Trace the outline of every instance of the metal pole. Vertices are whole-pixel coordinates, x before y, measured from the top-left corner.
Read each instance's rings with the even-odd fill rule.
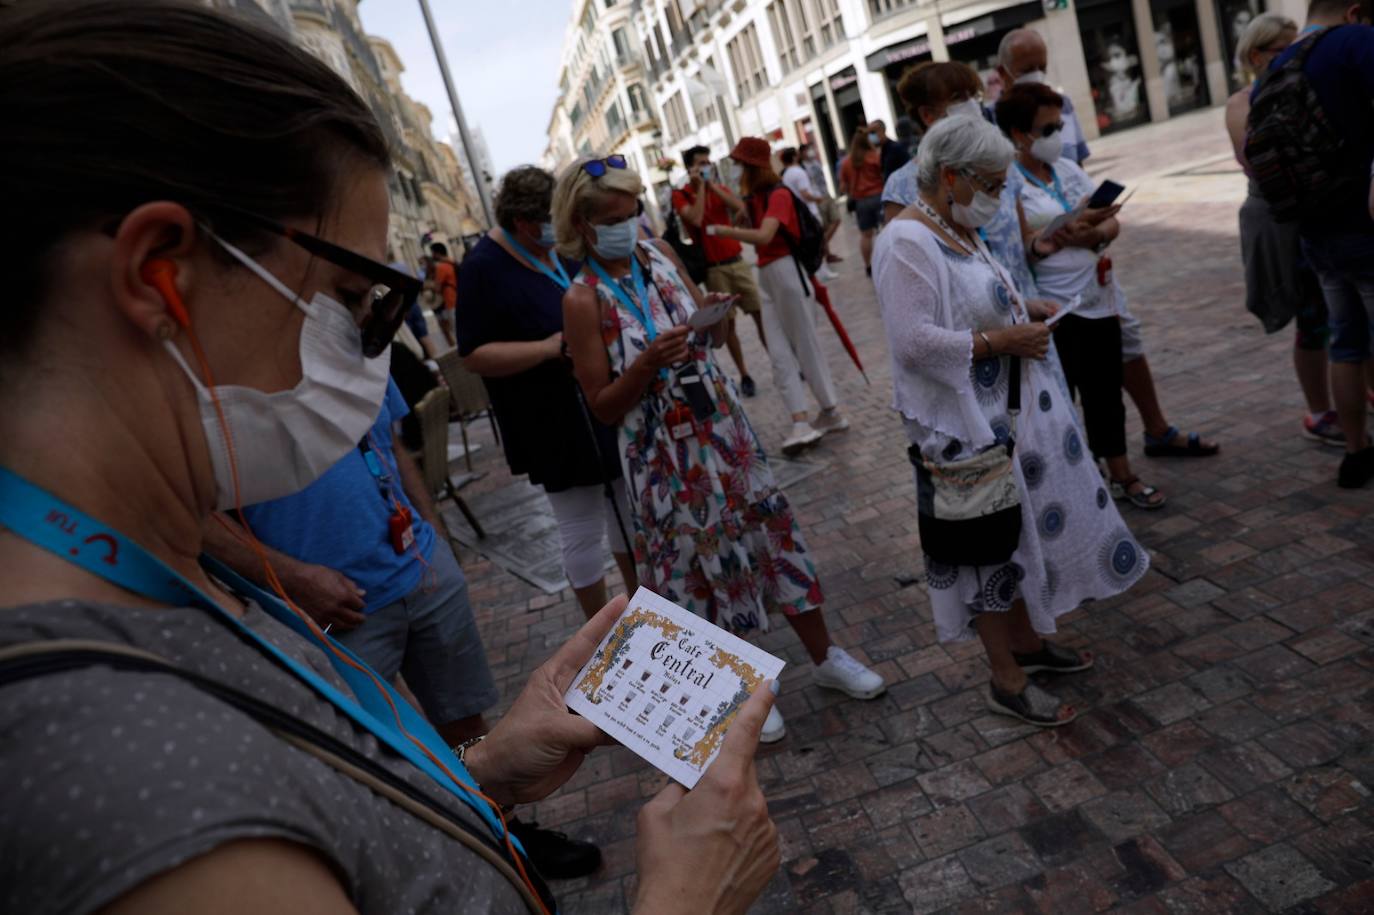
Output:
[[[485,178],[479,171],[474,159],[472,142],[454,84],[450,73],[437,29],[427,0],[418,0],[426,24],[437,61],[464,148],[463,152],[470,172],[489,228],[496,225],[493,208],[490,200]]]

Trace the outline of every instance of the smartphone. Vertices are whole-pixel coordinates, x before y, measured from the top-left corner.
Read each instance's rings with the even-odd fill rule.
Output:
[[[1087,205],[1089,209],[1100,209],[1110,206],[1125,190],[1125,186],[1110,180],[1104,180],[1093,194]]]

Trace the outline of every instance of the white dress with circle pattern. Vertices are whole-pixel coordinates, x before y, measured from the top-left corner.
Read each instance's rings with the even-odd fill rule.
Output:
[[[1148,557],[1124,524],[1086,447],[1075,410],[1056,371],[1043,360],[1022,359],[1021,412],[1017,420],[1014,471],[1021,490],[1023,523],[1019,544],[1009,563],[995,566],[951,566],[926,559],[927,582],[938,636],[944,642],[974,637],[972,622],[979,612],[1008,610],[1016,598],[1024,598],[1034,629],[1045,634],[1056,632],[1055,619],[1086,601],[1114,596],[1132,586],[1148,569]],[[922,222],[901,218],[888,225],[874,248],[874,277],[888,335],[893,368],[895,408],[903,414],[907,436],[925,457],[948,460],[969,457],[1004,438],[1012,429],[1007,409],[1009,358],[973,360],[971,330],[989,330],[1013,324],[1013,300],[1005,278],[984,261],[947,247]]]

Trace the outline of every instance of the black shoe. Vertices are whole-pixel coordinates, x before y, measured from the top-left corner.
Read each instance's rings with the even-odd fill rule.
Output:
[[[1361,450],[1353,453],[1347,452],[1340,466],[1338,474],[1338,487],[1352,489],[1363,487],[1374,475],[1374,446],[1367,446]]]
[[[756,393],[756,386],[754,380],[748,374],[741,377],[740,387],[741,393],[746,397],[753,397]]]
[[[600,868],[602,857],[599,848],[593,844],[572,839],[563,833],[539,828],[537,822],[526,823],[511,818],[508,822],[511,833],[520,840],[530,860],[541,875],[547,879],[572,879],[590,874]]]
[[[870,278],[872,277],[872,271],[871,267],[866,267],[865,270],[866,276]]]

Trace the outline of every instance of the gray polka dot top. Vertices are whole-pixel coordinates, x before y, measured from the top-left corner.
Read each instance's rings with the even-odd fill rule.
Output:
[[[518,913],[526,910],[507,880],[465,847],[313,757],[282,742],[243,713],[172,676],[92,667],[22,681],[0,690],[0,912],[83,913],[99,909],[147,879],[229,842],[249,838],[280,838],[317,850],[332,867],[353,904],[363,913]],[[136,609],[62,601],[0,610],[0,645],[59,638],[97,639],[133,645],[262,699],[314,725],[377,760],[486,833],[478,817],[302,683],[243,641],[223,623],[196,609]],[[347,692],[323,654],[252,604],[244,622]]]

